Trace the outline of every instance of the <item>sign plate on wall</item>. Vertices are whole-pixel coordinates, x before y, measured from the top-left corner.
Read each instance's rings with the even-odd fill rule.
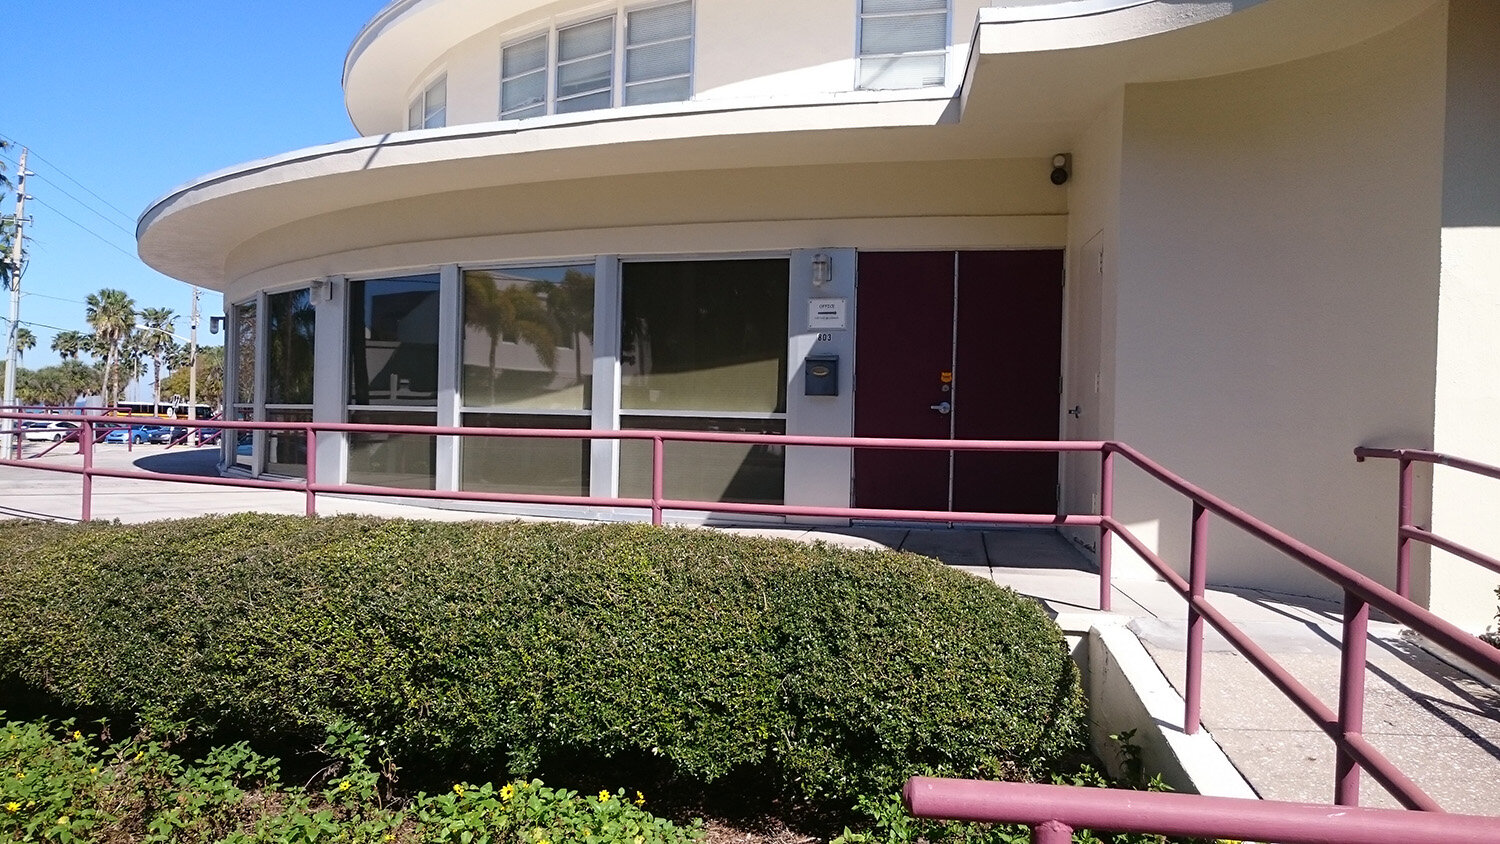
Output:
[[[847,299],[843,298],[809,298],[808,327],[812,330],[845,330],[847,321]]]

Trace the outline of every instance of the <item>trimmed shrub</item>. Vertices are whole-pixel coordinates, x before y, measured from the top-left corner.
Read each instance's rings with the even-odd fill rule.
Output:
[[[675,774],[706,782],[751,770],[810,798],[884,791],[917,772],[983,777],[1038,778],[1082,745],[1085,717],[1077,673],[1055,626],[1031,600],[912,554],[865,552],[688,529],[509,523],[454,523],[239,515],[141,525],[0,523],[7,558],[0,566],[0,681],[21,682],[73,706],[169,721],[191,721],[227,734],[314,742],[333,724],[350,723],[385,740],[404,765],[415,759],[529,776],[557,760],[655,758]]]

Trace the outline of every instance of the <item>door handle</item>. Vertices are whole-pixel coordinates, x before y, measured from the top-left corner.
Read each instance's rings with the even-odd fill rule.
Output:
[[[1081,406],[1076,406],[1066,412],[1076,418],[1081,418]]]
[[[951,412],[952,406],[949,401],[942,401],[929,407],[943,415],[947,415]]]

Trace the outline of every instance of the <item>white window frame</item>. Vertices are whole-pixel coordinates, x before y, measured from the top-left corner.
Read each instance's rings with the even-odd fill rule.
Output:
[[[500,93],[496,112],[502,120],[560,114],[578,114],[587,112],[558,112],[558,102],[598,94],[598,90],[562,98],[558,97],[560,32],[607,18],[613,18],[613,35],[611,51],[610,109],[625,106],[626,90],[631,84],[626,81],[626,60],[630,46],[628,42],[628,21],[631,13],[676,4],[682,0],[656,0],[652,2],[626,4],[621,2],[611,8],[597,9],[587,16],[556,21],[544,28],[521,31],[504,40],[500,47]],[[541,113],[519,117],[508,116],[504,107],[504,50],[532,41],[540,36],[546,39],[546,63],[544,69],[545,110]],[[685,77],[688,81],[688,93],[683,102],[691,100],[695,92],[696,53],[693,47],[697,42],[696,19],[696,0],[690,0],[688,34],[686,38],[689,45],[689,66],[686,74],[653,79],[642,82],[656,82]],[[511,114],[544,104],[538,103],[509,110]],[[576,62],[603,54],[594,54]]]
[[[443,72],[432,78],[409,103],[407,118],[407,130],[413,130],[445,127],[447,123],[448,98],[447,93],[447,73]],[[443,89],[444,104],[441,110],[442,120],[438,122],[429,122],[431,118],[428,107],[428,98],[440,85]],[[413,120],[417,115],[421,116],[420,121]]]
[[[878,13],[867,14],[864,11],[865,0],[855,0],[855,19],[856,23],[855,44],[856,56],[854,90],[887,90],[867,88],[861,84],[863,63],[867,59],[884,59],[914,56],[942,56],[943,80],[937,83],[905,89],[888,89],[893,90],[910,90],[926,87],[938,87],[946,84],[953,71],[951,64],[951,51],[953,44],[953,1],[947,0],[944,4],[944,46],[938,50],[926,50],[896,53],[885,53],[865,52],[863,39],[865,18],[897,18],[934,14],[932,12]]]

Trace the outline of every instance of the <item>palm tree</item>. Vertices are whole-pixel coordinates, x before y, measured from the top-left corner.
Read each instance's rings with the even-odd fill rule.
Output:
[[[15,332],[15,343],[17,351],[18,362],[24,356],[24,352],[35,347],[37,341],[35,335],[27,328],[23,326],[17,326]]]
[[[91,338],[78,331],[66,330],[59,332],[55,335],[50,348],[57,352],[65,360],[76,360],[80,353],[91,353],[90,342]]]
[[[150,359],[153,365],[153,394],[154,412],[160,414],[162,370],[163,364],[177,351],[177,344],[172,337],[174,313],[170,308],[143,308],[139,314],[143,326],[137,332],[137,340],[140,347]]]
[[[503,337],[515,337],[533,348],[542,364],[550,370],[556,369],[556,329],[544,303],[528,286],[498,286],[496,280],[484,275],[472,274],[465,278],[464,317],[467,324],[481,328],[489,336],[489,381],[490,403],[495,402],[500,373],[496,366],[498,344]]]
[[[93,338],[97,348],[103,350],[105,358],[102,388],[106,406],[114,406],[119,398],[120,374],[118,363],[126,343],[134,328],[135,320],[135,303],[123,290],[106,288],[86,297],[86,321],[93,330]]]

